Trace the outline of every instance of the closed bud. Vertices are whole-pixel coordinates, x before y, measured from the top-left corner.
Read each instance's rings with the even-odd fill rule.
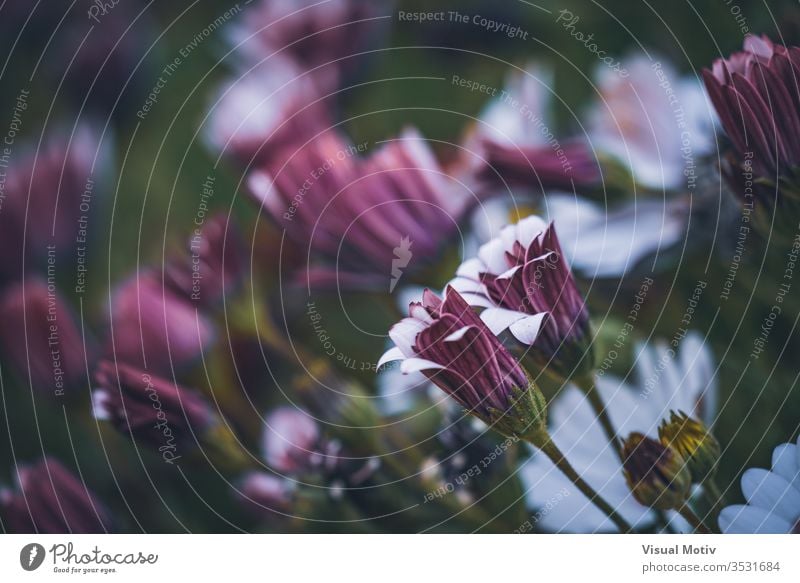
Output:
[[[15,489],[0,488],[0,517],[4,526],[3,530],[10,533],[66,534],[103,533],[111,529],[112,521],[105,507],[88,488],[85,482],[53,458],[47,457],[34,464],[20,466],[16,472],[17,482]]]
[[[711,476],[715,472],[717,463],[721,454],[721,449],[718,441],[701,421],[691,418],[682,412],[676,413],[672,411],[669,421],[665,420],[659,428],[659,438],[662,444],[675,450],[683,457],[691,473],[693,482],[698,483]]]
[[[623,467],[627,483],[636,500],[644,505],[663,510],[680,508],[688,497],[691,484],[691,476],[682,456],[674,449],[639,433],[632,433],[623,443]]]

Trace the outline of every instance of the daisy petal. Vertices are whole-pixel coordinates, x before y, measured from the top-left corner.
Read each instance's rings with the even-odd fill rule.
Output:
[[[787,480],[779,475],[760,468],[747,470],[742,477],[741,483],[743,493],[750,504],[769,510],[773,513],[793,522],[800,518],[800,492],[793,488]]]
[[[502,308],[490,308],[481,313],[480,317],[493,334],[497,335],[503,332],[516,322],[527,317],[527,314]]]
[[[397,347],[393,347],[383,354],[377,364],[377,368],[380,369],[385,363],[401,360],[406,357],[401,350]]]
[[[735,505],[724,508],[719,514],[719,525],[722,532],[728,534],[785,534],[791,531],[790,523],[762,508],[742,505]]]

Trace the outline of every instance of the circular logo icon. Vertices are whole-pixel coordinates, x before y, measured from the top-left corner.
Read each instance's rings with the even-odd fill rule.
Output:
[[[37,543],[30,543],[23,547],[20,553],[20,563],[23,569],[27,571],[33,571],[41,566],[45,558],[45,548],[41,545]]]

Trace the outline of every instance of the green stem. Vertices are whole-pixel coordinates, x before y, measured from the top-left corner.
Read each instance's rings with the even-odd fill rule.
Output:
[[[711,531],[705,525],[703,522],[688,505],[686,501],[678,511],[681,516],[689,522],[694,529],[696,533],[707,534],[711,534]]]
[[[553,442],[547,433],[527,438],[531,443],[543,452],[566,477],[598,508],[607,515],[610,520],[624,533],[630,532],[632,528],[624,518],[616,512],[612,506],[607,502],[587,483],[583,480],[568,461],[560,450]]]
[[[620,442],[610,418],[608,414],[608,410],[600,395],[593,377],[589,376],[575,381],[576,385],[584,392],[588,399],[590,404],[596,415],[605,434],[621,462],[624,462]]]
[[[724,496],[719,489],[714,480],[713,477],[709,476],[702,482],[703,492],[710,506],[710,510],[709,512],[711,517],[717,517],[721,509],[725,502]]]

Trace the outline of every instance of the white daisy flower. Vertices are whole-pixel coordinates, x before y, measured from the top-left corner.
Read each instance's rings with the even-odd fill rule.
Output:
[[[634,384],[609,376],[598,376],[597,387],[607,407],[613,425],[620,436],[636,431],[657,439],[658,424],[672,409],[703,419],[710,427],[716,406],[716,384],[713,357],[699,334],[690,332],[682,342],[677,354],[664,342],[638,348]],[[656,519],[651,509],[636,502],[626,485],[620,460],[608,441],[584,393],[574,386],[568,386],[550,406],[549,429],[555,443],[582,477],[630,523],[638,529],[650,526]],[[532,512],[544,507],[556,494],[566,489],[569,493],[542,515],[537,524],[545,531],[586,533],[616,531],[614,524],[571,484],[553,465],[546,456],[535,453],[519,470],[526,493],[526,501]],[[682,520],[670,515],[675,527],[688,530]]]
[[[758,468],[748,469],[742,476],[741,487],[748,504],[728,506],[721,511],[719,518],[719,526],[723,533],[741,533],[800,534],[800,437],[796,444],[784,443],[774,449],[772,457],[772,470]]]
[[[622,62],[630,76],[623,77],[604,66],[598,69],[595,79],[599,94],[589,113],[588,131],[594,148],[613,156],[630,169],[637,183],[651,188],[673,190],[685,185],[687,179],[684,173],[688,163],[699,155],[709,152],[714,146],[714,115],[701,82],[697,77],[683,77],[667,62],[651,55],[638,54]],[[688,162],[683,155],[690,156]]]

